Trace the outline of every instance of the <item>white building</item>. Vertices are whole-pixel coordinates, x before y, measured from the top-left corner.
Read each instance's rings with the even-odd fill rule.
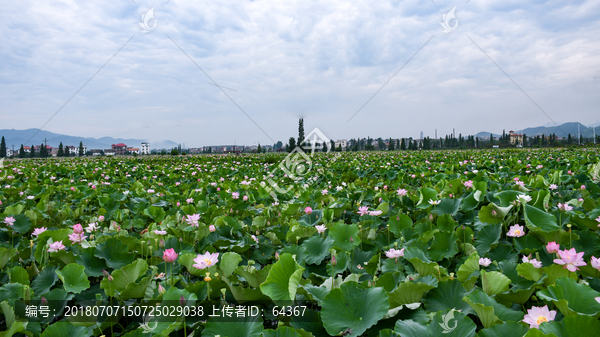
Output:
[[[151,143],[146,142],[142,142],[141,145],[139,152],[139,154],[144,154],[149,155],[151,153],[150,144]]]
[[[345,139],[341,139],[343,140],[338,140],[334,143],[336,150],[339,147],[341,147],[343,152],[344,150],[345,152],[347,145],[348,141]]]

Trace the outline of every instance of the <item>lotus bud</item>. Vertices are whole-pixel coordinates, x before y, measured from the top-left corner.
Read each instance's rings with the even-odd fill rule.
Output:
[[[42,295],[41,300],[41,305],[48,305],[48,300],[44,297]]]
[[[275,255],[276,260],[279,260],[280,257],[278,252],[276,252]]]
[[[161,285],[163,284],[159,284],[158,289],[159,294],[162,295],[166,292],[166,289]]]
[[[110,275],[107,271],[103,269],[102,271],[104,276],[105,277],[111,276]]]
[[[31,298],[31,292],[29,287],[27,285],[26,287],[23,296],[24,301],[28,304]]]
[[[492,210],[492,216],[495,217],[497,216],[497,212],[494,210]]]
[[[350,239],[351,244],[352,243],[354,242],[354,241],[352,237]]]
[[[331,259],[331,265],[335,267],[337,264],[337,260],[334,254]]]
[[[180,243],[184,242],[183,241],[183,237],[180,237],[179,240]]]
[[[185,299],[183,296],[183,294],[180,298],[179,302],[181,306],[185,306],[187,301]]]
[[[159,245],[160,248],[164,248],[165,247],[165,243],[163,239],[161,237]]]

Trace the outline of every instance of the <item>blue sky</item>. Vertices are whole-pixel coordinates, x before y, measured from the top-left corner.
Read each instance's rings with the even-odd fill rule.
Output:
[[[363,137],[417,137],[422,130],[426,137],[451,133],[473,134],[482,131],[500,132],[551,123],[538,106],[557,123],[577,121],[587,125],[600,118],[600,19],[600,1],[516,1],[510,0],[430,1],[187,1],[122,0],[103,1],[21,1],[4,3],[0,16],[0,129],[21,129],[42,127],[85,83],[87,83],[43,129],[53,132],[92,137],[110,136],[158,141],[168,139],[188,146],[261,143],[268,144],[297,135],[297,118],[304,117],[307,132],[316,126],[332,139]],[[154,6],[156,29],[142,34],[141,16]],[[449,33],[443,33],[442,16],[454,8],[458,27]],[[232,90],[217,88],[186,54],[217,83]],[[380,89],[353,119],[348,119]],[[381,88],[414,54],[413,58],[388,83]],[[533,103],[511,80],[533,99]],[[116,53],[94,77],[89,79]],[[488,56],[511,78],[507,77]]]

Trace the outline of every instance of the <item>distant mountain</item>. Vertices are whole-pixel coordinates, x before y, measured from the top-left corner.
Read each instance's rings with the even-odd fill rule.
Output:
[[[4,136],[8,148],[12,148],[13,143],[16,150],[22,144],[28,146],[42,144],[46,138],[48,146],[57,147],[61,141],[65,147],[66,145],[78,146],[81,140],[88,149],[105,149],[110,148],[112,144],[123,143],[129,146],[139,148],[141,144],[144,140],[136,139],[128,139],[107,137],[97,138],[64,135],[42,130],[36,134],[37,129],[18,130],[10,129],[0,130],[0,136]],[[164,141],[156,144],[166,148],[172,148],[178,145],[171,141]],[[153,142],[150,148],[156,148]],[[30,139],[35,133],[34,139]]]
[[[593,129],[591,124],[589,127],[577,122],[570,122],[557,126],[553,124],[550,126],[546,126],[532,127],[520,130],[511,130],[516,133],[525,134],[529,137],[545,135],[555,134],[559,137],[567,137],[570,132],[572,137],[577,137],[578,133],[578,125],[580,134],[584,137],[589,138],[593,137]],[[489,139],[490,132],[481,132],[475,135],[483,139]],[[600,130],[597,125],[596,135],[600,134]],[[502,134],[494,134],[494,138],[498,138]],[[508,134],[509,130],[508,129],[504,131]]]

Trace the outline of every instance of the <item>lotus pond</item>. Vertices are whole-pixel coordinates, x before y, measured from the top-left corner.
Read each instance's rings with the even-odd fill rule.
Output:
[[[591,149],[555,150],[500,150],[425,152],[369,152],[314,154],[302,179],[292,182],[279,165],[285,156],[277,155],[83,158],[5,161],[0,177],[0,336],[295,336],[482,336],[596,336],[600,334],[600,167],[599,151]],[[224,310],[236,304],[234,317],[198,315],[199,307]],[[168,308],[159,320],[139,308]],[[259,309],[259,315],[240,314],[245,305]],[[274,196],[271,182],[277,180],[280,191]]]

